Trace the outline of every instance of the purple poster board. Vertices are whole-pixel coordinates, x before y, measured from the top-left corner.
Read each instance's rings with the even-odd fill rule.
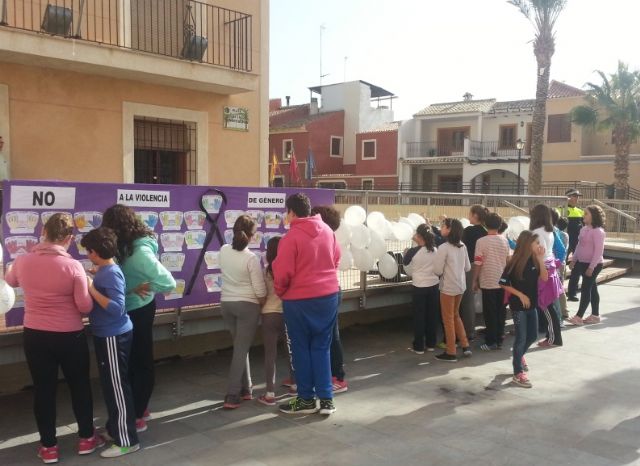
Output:
[[[219,303],[221,278],[217,253],[221,246],[218,236],[214,234],[195,279],[190,295],[184,295],[185,287],[193,275],[207,232],[212,228],[200,206],[201,199],[211,217],[218,215],[217,226],[225,243],[231,243],[233,223],[238,216],[247,213],[258,222],[258,229],[249,247],[263,259],[267,239],[286,233],[284,219],[286,195],[304,191],[310,198],[313,205],[333,205],[335,191],[320,189],[303,189],[227,187],[214,187],[225,195],[227,201],[225,206],[221,196],[211,192],[208,186],[76,183],[43,181],[4,181],[3,186],[2,227],[5,269],[18,256],[30,251],[40,240],[44,223],[54,212],[66,212],[74,217],[74,240],[68,251],[87,268],[91,266],[80,243],[82,235],[101,224],[102,214],[111,205],[118,203],[129,205],[157,236],[160,260],[172,273],[178,284],[173,292],[157,296],[158,309],[210,304]],[[21,325],[23,321],[24,294],[21,289],[16,289],[16,304],[5,316],[7,326]]]

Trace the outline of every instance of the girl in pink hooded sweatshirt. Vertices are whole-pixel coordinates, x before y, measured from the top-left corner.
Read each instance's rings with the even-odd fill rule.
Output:
[[[39,431],[41,445],[37,455],[46,463],[58,462],[58,450],[56,432],[56,393],[58,371],[60,367],[69,387],[78,427],[79,438],[77,452],[82,455],[91,453],[106,442],[95,431],[93,423],[92,395],[89,377],[89,351],[82,318],[91,311],[93,304],[88,288],[87,276],[81,264],[66,252],[72,240],[73,225],[69,214],[53,214],[44,227],[44,241],[36,246],[30,253],[18,257],[7,272],[5,279],[11,287],[23,287],[25,298],[24,336],[24,351],[34,385],[34,412]]]

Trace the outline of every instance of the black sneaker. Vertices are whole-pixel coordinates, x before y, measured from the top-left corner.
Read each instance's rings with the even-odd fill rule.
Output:
[[[279,410],[284,413],[289,414],[312,414],[318,412],[315,399],[306,400],[300,397],[296,397],[287,403],[279,405]]]
[[[458,360],[456,356],[454,355],[450,355],[445,352],[442,353],[437,355],[436,354],[435,358],[441,361],[450,362],[457,362]]]
[[[323,415],[328,415],[333,414],[336,410],[335,406],[332,399],[321,399],[320,402],[320,406],[319,413]]]
[[[576,296],[567,296],[567,301],[574,302],[578,302],[581,300]]]
[[[463,355],[466,357],[470,357],[472,356],[472,352],[470,347],[467,347],[463,348]]]

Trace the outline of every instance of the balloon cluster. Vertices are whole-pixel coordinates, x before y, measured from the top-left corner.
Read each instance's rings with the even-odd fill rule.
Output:
[[[411,240],[418,225],[425,223],[424,217],[414,213],[410,214],[406,217],[400,217],[397,222],[387,220],[382,212],[375,211],[368,213],[360,206],[355,205],[347,208],[340,226],[335,233],[338,241],[342,248],[342,257],[338,268],[343,271],[350,269],[354,266],[361,271],[367,272],[375,268],[377,262],[378,269],[383,278],[392,279],[398,274],[398,265],[394,257],[388,253],[386,241],[407,241]]]
[[[524,216],[517,216],[511,217],[508,221],[508,228],[506,232],[507,237],[514,241],[517,240],[521,232],[529,229],[530,218]]]

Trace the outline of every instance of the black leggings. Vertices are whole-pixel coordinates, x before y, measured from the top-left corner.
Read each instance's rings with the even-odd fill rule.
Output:
[[[155,299],[148,304],[140,308],[129,311],[128,314],[133,324],[133,338],[131,350],[131,355],[129,363],[129,379],[133,393],[134,405],[136,418],[139,419],[143,417],[144,412],[147,408],[155,383],[155,377],[153,347],[153,325],[156,309]]]
[[[34,386],[34,412],[42,445],[47,448],[57,445],[56,430],[56,399],[59,367],[61,369],[70,391],[73,411],[78,425],[79,437],[90,438],[94,433],[92,395],[89,374],[90,365],[88,344],[84,330],[73,332],[53,332],[23,328],[24,351]]]
[[[412,287],[413,293],[414,317],[414,332],[413,349],[417,351],[424,351],[425,347],[435,348],[436,344],[438,322],[440,314],[440,298],[439,285],[428,287]]]
[[[597,284],[597,278],[602,269],[602,264],[597,265],[594,270],[591,277],[586,276],[586,273],[589,267],[589,263],[577,262],[573,269],[577,275],[582,277],[582,284],[579,308],[577,314],[581,319],[584,315],[587,308],[591,303],[592,315],[599,316],[599,307],[600,299]]]

